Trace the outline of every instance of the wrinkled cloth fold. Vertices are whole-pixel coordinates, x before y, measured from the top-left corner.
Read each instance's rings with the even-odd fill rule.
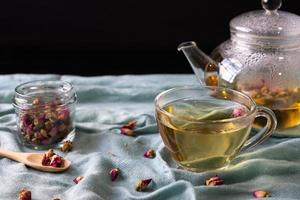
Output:
[[[300,139],[297,135],[300,131],[293,129],[292,134],[283,132],[277,133],[267,141],[238,156],[227,169],[198,173],[187,171],[179,168],[172,160],[163,144],[157,129],[154,113],[154,97],[162,91],[177,86],[198,84],[194,75],[134,75],[89,77],[48,75],[36,75],[15,74],[13,75],[0,75],[0,144],[2,148],[18,151],[30,152],[35,151],[24,147],[18,143],[15,115],[11,102],[15,87],[21,83],[33,80],[62,80],[71,82],[76,87],[78,98],[76,109],[76,133],[73,152],[63,153],[57,150],[57,153],[72,161],[72,166],[68,171],[59,174],[45,173],[34,170],[14,161],[4,158],[0,158],[0,199],[17,199],[19,191],[24,188],[31,190],[33,199],[51,200],[56,197],[62,200],[138,199],[149,200],[199,200],[212,199],[229,200],[254,199],[252,192],[258,190],[265,190],[271,193],[271,199],[278,200],[293,200],[300,199]],[[131,137],[120,134],[120,127],[132,120],[137,120],[136,137]],[[148,190],[141,192],[135,191],[135,185],[138,180],[152,178],[153,182],[149,186]],[[224,180],[224,185],[216,186],[205,186],[205,180],[217,174]],[[116,167],[121,170],[120,176],[112,183],[109,173],[111,169]],[[144,158],[143,153],[149,149],[154,149],[157,155],[154,159]],[[77,186],[72,180],[79,175],[85,177]]]

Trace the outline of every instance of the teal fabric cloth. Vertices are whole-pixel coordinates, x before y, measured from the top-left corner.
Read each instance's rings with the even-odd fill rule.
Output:
[[[58,153],[72,161],[72,167],[67,171],[60,174],[45,173],[34,170],[14,161],[4,158],[0,158],[0,200],[17,199],[18,193],[21,189],[26,188],[32,191],[33,199],[51,200],[55,197],[65,200],[127,199],[132,200],[140,199],[147,200],[206,200],[241,200],[254,199],[252,192],[256,190],[265,190],[270,192],[273,200],[292,200],[300,199],[300,140],[297,136],[298,130],[293,130],[293,134],[281,133],[258,146],[238,156],[227,169],[200,173],[189,172],[178,168],[170,158],[159,135],[155,121],[153,100],[158,93],[166,89],[177,86],[198,83],[193,75],[143,75],[135,76],[131,75],[117,76],[87,77],[48,75],[29,75],[18,74],[0,76],[0,148],[28,152],[34,151],[21,146],[16,139],[16,126],[14,110],[11,105],[11,98],[17,85],[24,82],[34,80],[63,80],[72,82],[77,89],[78,101],[76,112],[76,133],[74,150],[69,153]],[[137,120],[137,137],[129,137],[120,134],[119,128],[131,120]],[[135,184],[138,179],[146,179],[150,177],[154,180],[147,191],[138,193],[135,189]],[[217,174],[224,180],[224,185],[212,187],[204,185],[205,180]],[[121,169],[121,176],[114,182],[110,181],[109,171],[116,167]],[[144,151],[150,148],[154,149],[157,153],[156,159],[148,159],[143,157]],[[77,186],[72,180],[77,176],[85,176]]]

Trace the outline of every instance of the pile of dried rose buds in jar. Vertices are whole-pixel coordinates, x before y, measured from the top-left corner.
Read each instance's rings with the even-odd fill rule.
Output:
[[[74,127],[74,117],[76,98],[76,94],[72,85],[68,82],[54,81],[34,81],[19,85],[15,90],[15,95],[13,100],[13,104],[17,115],[17,123],[22,143],[36,149],[43,149],[60,142],[75,132]]]

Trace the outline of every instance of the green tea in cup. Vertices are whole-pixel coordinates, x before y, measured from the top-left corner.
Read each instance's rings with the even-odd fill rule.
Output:
[[[262,141],[272,134],[276,126],[276,120],[273,113],[269,109],[262,107],[257,107],[251,98],[239,92],[224,88],[212,87],[186,86],[188,87],[173,88],[158,95],[155,101],[156,109],[156,116],[161,137],[172,158],[182,167],[194,171],[205,171],[224,167],[243,149],[248,148]],[[268,122],[265,128],[249,140],[248,140],[253,122],[256,116],[262,116],[267,118]]]

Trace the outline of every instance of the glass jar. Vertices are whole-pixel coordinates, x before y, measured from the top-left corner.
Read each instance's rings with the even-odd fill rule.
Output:
[[[73,140],[75,133],[74,119],[75,111],[75,106],[77,98],[74,87],[70,83],[62,81],[33,81],[31,82],[23,83],[15,88],[15,93],[13,99],[13,104],[17,117],[18,137],[23,145],[36,149],[45,149],[52,148],[59,145],[64,139],[69,140]]]

